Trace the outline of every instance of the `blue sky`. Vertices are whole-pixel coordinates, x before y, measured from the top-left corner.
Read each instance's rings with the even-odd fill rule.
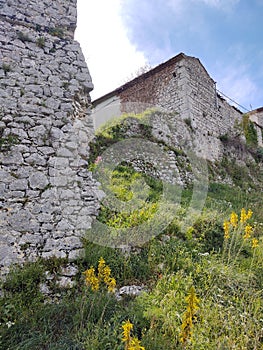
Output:
[[[96,98],[112,90],[120,85],[134,72],[140,67],[147,63],[153,66],[157,65],[182,52],[199,58],[212,78],[216,81],[218,89],[247,109],[253,109],[263,106],[263,46],[262,42],[263,26],[263,0],[78,0],[79,12],[78,26],[76,38],[81,43],[95,87],[91,97]]]

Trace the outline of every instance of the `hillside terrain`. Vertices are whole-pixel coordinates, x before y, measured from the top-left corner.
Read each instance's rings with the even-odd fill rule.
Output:
[[[83,239],[85,253],[73,263],[78,274],[71,273],[67,259],[52,258],[14,267],[2,283],[2,295],[0,299],[0,349],[19,350],[39,349],[120,350],[164,350],[241,349],[258,350],[263,349],[263,242],[262,228],[263,222],[261,195],[262,187],[262,149],[258,147],[252,125],[245,119],[237,128],[236,135],[221,135],[222,157],[214,162],[199,158],[190,152],[192,127],[190,121],[181,121],[179,126],[184,128],[189,135],[188,146],[183,142],[174,143],[167,127],[167,133],[158,133],[157,124],[148,122],[162,117],[158,111],[149,111],[140,115],[126,115],[101,127],[90,145],[89,169],[100,183],[103,193],[99,215],[91,228]],[[74,281],[69,285],[57,284],[59,272],[68,268],[68,275]],[[122,293],[124,286],[131,286],[139,293]],[[142,158],[134,157],[141,142]],[[157,160],[155,165],[150,150],[154,151]]]

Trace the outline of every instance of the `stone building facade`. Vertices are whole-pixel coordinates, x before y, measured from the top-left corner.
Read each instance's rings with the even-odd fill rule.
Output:
[[[222,153],[222,145],[219,139],[219,136],[234,132],[235,125],[241,121],[242,117],[242,112],[229,104],[219,94],[216,89],[216,84],[198,59],[181,53],[176,56],[109,93],[94,101],[93,102],[95,123],[96,127],[103,123],[111,117],[119,115],[124,112],[140,112],[144,109],[154,107],[160,107],[168,112],[174,112],[178,113],[181,120],[185,120],[192,127],[192,146],[197,153],[210,160],[215,160],[219,158]]]
[[[263,107],[256,109],[246,114],[248,115],[250,120],[253,122],[257,132],[257,137],[258,145],[261,147],[263,147],[263,111]]]
[[[28,260],[34,260],[38,257],[56,257],[73,259],[80,254],[82,246],[81,237],[84,231],[89,228],[98,208],[96,185],[87,169],[88,145],[93,136],[93,125],[90,109],[91,103],[89,93],[93,87],[87,66],[79,44],[73,39],[77,18],[77,0],[0,0],[0,178],[0,261],[1,273],[5,273],[10,263],[18,263]]]

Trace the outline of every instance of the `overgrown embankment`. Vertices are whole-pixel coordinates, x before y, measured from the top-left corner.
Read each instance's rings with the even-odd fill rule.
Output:
[[[166,350],[239,349],[263,349],[263,293],[263,264],[262,207],[259,189],[253,180],[260,163],[250,159],[254,169],[245,164],[243,160],[234,162],[225,157],[216,164],[209,163],[209,176],[207,196],[201,214],[193,218],[188,227],[183,226],[184,218],[190,207],[194,190],[194,173],[190,166],[191,162],[182,148],[176,147],[177,165],[185,176],[181,184],[179,207],[172,221],[157,235],[138,247],[134,246],[124,249],[98,245],[88,239],[84,239],[85,254],[75,262],[80,273],[74,277],[74,286],[70,289],[59,287],[55,282],[50,286],[57,295],[57,302],[45,303],[39,289],[48,275],[59,271],[68,262],[55,260],[48,265],[43,261],[14,269],[3,284],[3,294],[0,300],[1,319],[0,332],[0,348],[26,350],[33,349],[81,349],[85,350],[116,349]],[[123,161],[106,171],[107,182],[103,189],[115,199],[122,203],[123,207],[116,208],[102,203],[98,221],[109,227],[109,235],[114,235],[117,229],[135,228],[150,220],[156,215],[163,191],[165,179],[157,176],[159,172],[150,173],[154,169],[148,164],[143,168],[141,163]],[[139,127],[134,119],[130,125],[125,117],[122,124],[112,125],[98,135],[91,147],[90,169],[95,173],[103,162],[104,152],[115,143],[127,139],[127,134],[136,141],[142,134],[160,147],[161,151],[171,152],[172,146],[152,137],[152,130],[147,124]],[[145,290],[137,297],[118,294],[121,286],[135,286]],[[134,205],[127,210],[127,206],[132,200]]]

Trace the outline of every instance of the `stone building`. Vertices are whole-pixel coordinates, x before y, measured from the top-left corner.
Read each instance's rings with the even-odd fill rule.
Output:
[[[263,147],[263,141],[262,136],[263,130],[262,132],[263,126],[263,107],[256,109],[246,114],[248,115],[250,120],[253,122],[257,132],[257,137],[258,145],[262,147]]]
[[[73,259],[81,253],[81,237],[84,231],[89,228],[98,208],[98,203],[95,183],[87,170],[88,144],[93,136],[93,125],[90,109],[90,98],[89,93],[93,87],[87,66],[79,45],[73,38],[77,19],[77,0],[0,0],[0,179],[0,261],[1,273],[5,273],[6,267],[12,263],[34,260],[38,257],[56,257]]]
[[[166,111],[170,111],[177,112],[182,120],[184,120],[192,127],[193,146],[197,154],[201,154],[205,158],[213,160],[218,159],[222,153],[222,145],[219,138],[222,135],[234,133],[235,125],[241,121],[243,113],[223,99],[217,91],[215,81],[211,78],[199,59],[181,53],[143,74],[113,91],[93,101],[95,125],[97,127],[112,117],[117,116],[125,112],[140,112],[147,108],[156,107],[160,107]]]

